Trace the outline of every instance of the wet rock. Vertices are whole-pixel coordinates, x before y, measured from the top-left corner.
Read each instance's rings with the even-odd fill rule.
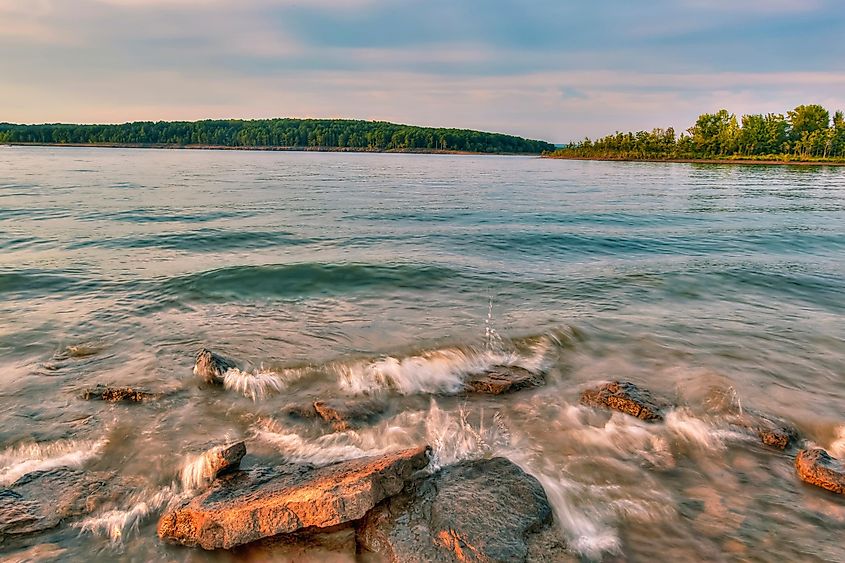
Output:
[[[227,371],[236,367],[236,365],[233,361],[223,357],[203,347],[196,355],[195,365],[193,369],[193,374],[201,378],[207,383],[213,383],[222,384],[224,380],[224,376]]]
[[[596,388],[584,390],[581,395],[580,402],[588,406],[609,408],[648,421],[663,421],[663,411],[668,407],[666,403],[656,398],[648,391],[630,382],[618,381],[604,384]]]
[[[796,457],[795,464],[796,470],[800,478],[806,482],[836,493],[845,494],[845,464],[841,461],[832,457],[823,448],[813,448],[800,451]]]
[[[85,472],[71,468],[64,467],[43,471],[37,471],[24,475],[8,488],[0,489],[0,543],[7,536],[30,534],[50,529],[56,526],[64,519],[90,513],[103,503],[114,498],[115,490],[108,485],[113,474],[101,472]]]
[[[158,395],[130,387],[111,387],[99,384],[92,388],[83,391],[82,398],[86,400],[101,400],[111,402],[141,402],[158,398]]]
[[[429,463],[430,450],[426,446],[381,456],[364,458],[342,462],[319,468],[309,464],[290,464],[273,468],[258,467],[232,473],[217,479],[205,493],[183,502],[163,516],[158,523],[158,536],[167,541],[210,549],[227,549],[274,535],[291,533],[307,528],[326,528],[360,519],[377,503],[401,491],[411,476]]]
[[[541,484],[507,459],[495,458],[490,460],[467,461],[448,467],[423,480],[412,483],[403,493],[387,500],[369,513],[358,527],[358,541],[361,548],[393,562],[418,561],[526,561],[529,551],[529,536],[544,529],[552,520],[552,510]],[[555,548],[552,542],[540,542],[535,548],[538,552]]]
[[[238,468],[241,460],[246,453],[246,444],[242,441],[237,443],[212,447],[195,458],[182,469],[181,475],[183,487],[187,490],[203,486],[221,474],[232,471]]]
[[[545,384],[545,378],[542,374],[538,374],[517,366],[496,366],[491,369],[482,373],[473,375],[465,382],[466,391],[477,393],[498,395],[541,386]]]
[[[801,439],[799,431],[789,423],[783,420],[749,410],[729,418],[731,423],[749,430],[757,434],[764,445],[778,449],[784,450],[793,445],[797,444]]]
[[[387,409],[387,405],[380,401],[359,401],[344,403],[333,401],[316,401],[313,405],[314,410],[319,417],[326,422],[331,424],[334,430],[343,431],[368,425],[376,421]]]

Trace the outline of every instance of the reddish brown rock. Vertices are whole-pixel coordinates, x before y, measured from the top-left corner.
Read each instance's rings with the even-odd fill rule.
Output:
[[[845,494],[845,464],[841,461],[831,457],[823,448],[813,448],[800,451],[796,457],[795,464],[796,470],[800,478],[806,482],[836,493]]]
[[[92,388],[84,391],[82,398],[86,400],[101,400],[111,402],[142,402],[148,400],[157,398],[157,395],[130,387],[110,387],[100,384]]]
[[[217,479],[205,493],[184,502],[164,515],[158,523],[158,536],[167,541],[211,549],[227,549],[275,535],[295,532],[307,528],[326,528],[360,519],[379,502],[399,492],[418,470],[423,469],[429,462],[429,447],[420,447],[382,456],[357,459],[317,468],[309,464],[293,464],[272,468],[254,468],[229,474]]]
[[[428,478],[413,483],[402,493],[384,502],[369,513],[359,526],[357,538],[360,548],[390,562],[421,561],[443,562],[450,561],[525,561],[530,553],[545,560],[557,560],[564,555],[564,546],[559,542],[550,541],[532,542],[533,536],[547,528],[552,523],[552,510],[542,486],[536,479],[505,458],[494,458],[486,460],[466,461],[445,468]]]
[[[648,391],[630,382],[619,381],[604,384],[596,388],[588,389],[582,392],[580,402],[588,406],[609,408],[650,422],[664,420],[663,411],[669,406],[665,402],[656,398]]]
[[[236,365],[233,361],[223,357],[207,349],[203,348],[196,354],[195,365],[192,372],[207,383],[213,383],[222,384],[224,381],[224,376],[227,371],[236,367]]]
[[[498,395],[535,387],[542,386],[545,382],[544,374],[538,374],[517,366],[496,366],[488,371],[470,376],[464,385],[467,391],[475,393]]]

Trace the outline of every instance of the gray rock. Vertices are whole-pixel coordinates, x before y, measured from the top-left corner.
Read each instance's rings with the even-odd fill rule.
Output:
[[[308,528],[327,528],[360,519],[378,503],[401,490],[414,474],[429,463],[429,448],[421,447],[382,456],[362,458],[317,468],[309,464],[290,464],[278,467],[258,467],[231,473],[218,479],[203,494],[183,502],[162,516],[158,524],[158,536],[164,540],[190,546],[200,546],[206,549],[226,549],[276,535],[295,532]]]
[[[193,369],[194,374],[202,379],[207,383],[213,383],[222,384],[224,380],[224,376],[227,371],[236,367],[234,361],[225,358],[203,347],[196,355],[195,365]]]
[[[609,408],[651,422],[662,421],[664,417],[664,411],[668,406],[667,402],[657,398],[647,390],[639,387],[633,383],[625,381],[616,381],[601,385],[595,388],[587,389],[582,392],[580,402],[588,406]]]
[[[358,528],[358,546],[391,562],[442,561],[526,561],[528,556],[530,536],[545,529],[552,521],[552,510],[545,493],[539,482],[507,459],[495,458],[490,460],[467,461],[448,467],[423,480],[412,483],[404,492],[382,503],[368,514]],[[547,541],[548,546],[536,545],[534,553],[544,553],[554,549],[553,542]]]

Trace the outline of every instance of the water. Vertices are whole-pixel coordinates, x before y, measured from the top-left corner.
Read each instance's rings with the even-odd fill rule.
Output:
[[[750,433],[729,425],[712,399],[727,396],[735,404],[787,418],[811,441],[845,455],[845,171],[837,169],[559,161],[505,157],[0,147],[0,486],[31,470],[65,465],[116,474],[132,483],[129,499],[32,539],[0,547],[8,555],[36,544],[39,556],[75,560],[227,560],[232,557],[161,545],[154,528],[163,506],[205,482],[192,468],[197,452],[228,439],[248,439],[247,464],[299,460],[326,463],[429,442],[440,466],[473,457],[505,455],[539,478],[555,508],[556,523],[574,551],[593,558],[620,551],[633,560],[844,560],[845,502],[797,482],[790,455],[765,449]],[[580,407],[577,395],[589,383],[628,378],[681,405],[659,426]],[[390,413],[372,428],[337,433],[285,415],[287,405],[362,395],[389,397]],[[505,397],[456,396],[467,373],[502,363],[548,371],[547,386]],[[241,370],[227,374],[225,388],[206,387],[191,374],[193,354],[203,345],[239,360]],[[145,405],[112,405],[78,398],[84,389],[98,383],[139,386],[166,395]],[[350,554],[314,549],[296,557],[350,559]],[[236,555],[261,560],[272,555],[257,548]]]

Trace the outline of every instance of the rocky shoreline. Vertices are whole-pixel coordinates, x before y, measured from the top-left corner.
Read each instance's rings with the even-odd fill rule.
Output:
[[[441,465],[432,463],[432,448],[428,445],[323,463],[283,460],[274,464],[248,455],[247,441],[221,440],[220,444],[204,450],[183,468],[179,492],[156,504],[145,505],[146,514],[158,514],[157,535],[164,543],[207,550],[231,550],[258,543],[299,542],[304,538],[341,538],[365,561],[580,561],[559,531],[552,506],[541,482],[511,460],[496,455]],[[14,546],[37,539],[37,535],[93,513],[112,510],[125,504],[135,485],[112,472],[89,471],[63,466],[29,472],[0,488],[0,546]],[[793,456],[796,478],[834,493],[845,494],[845,464],[821,448],[815,447],[788,421],[749,409],[735,408],[725,414],[730,424],[771,450]],[[628,381],[610,381],[580,390],[580,402],[585,408],[620,412],[650,425],[667,424],[673,412],[684,407]],[[287,407],[288,415],[318,421],[326,433],[343,432],[372,425],[390,412],[389,402],[367,397],[344,400],[333,398]],[[498,365],[467,375],[462,394],[490,396],[529,390],[545,385],[545,372],[512,365]],[[223,386],[228,370],[237,369],[237,362],[204,348],[195,356],[194,374],[205,386]],[[100,385],[85,391],[80,398],[115,403],[153,403],[166,394],[127,387]]]

